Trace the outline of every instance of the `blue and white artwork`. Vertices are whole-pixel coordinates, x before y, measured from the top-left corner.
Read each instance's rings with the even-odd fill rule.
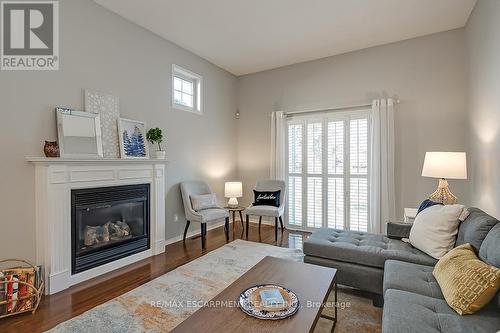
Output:
[[[120,143],[121,153],[122,158],[148,158],[148,146],[146,142],[145,135],[145,124],[142,122],[120,118],[119,121]]]

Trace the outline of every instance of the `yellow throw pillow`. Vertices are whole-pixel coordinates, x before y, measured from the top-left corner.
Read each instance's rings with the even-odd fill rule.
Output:
[[[474,313],[486,305],[495,295],[500,287],[500,269],[489,265],[480,260],[475,253],[471,245],[467,243],[455,248],[450,251],[440,259],[433,270],[433,274],[436,279],[449,306],[461,315]]]

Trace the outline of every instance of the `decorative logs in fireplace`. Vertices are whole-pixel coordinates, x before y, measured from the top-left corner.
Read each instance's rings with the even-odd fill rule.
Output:
[[[84,242],[85,246],[90,246],[95,245],[106,242],[109,242],[109,230],[107,224],[103,226],[85,226],[84,237]]]
[[[84,232],[84,245],[87,246],[101,245],[108,242],[113,241],[122,240],[131,237],[130,226],[124,221],[119,221],[113,222],[109,221],[102,226],[92,226],[86,225]]]

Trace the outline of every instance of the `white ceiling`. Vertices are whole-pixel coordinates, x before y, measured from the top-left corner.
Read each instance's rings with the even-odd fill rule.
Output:
[[[347,52],[458,28],[464,26],[477,0],[141,0],[94,0],[99,4],[223,68],[237,76]]]

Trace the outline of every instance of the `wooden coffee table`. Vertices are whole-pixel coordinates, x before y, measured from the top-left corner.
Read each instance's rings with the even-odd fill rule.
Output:
[[[332,333],[335,327],[337,314],[337,306],[334,310],[335,314],[334,318],[320,314],[333,288],[335,293],[335,305],[337,301],[336,269],[302,263],[271,257],[266,257],[210,301],[207,306],[201,308],[175,328],[172,332],[267,332],[271,333],[286,332],[312,332],[320,316],[333,321]],[[300,308],[297,313],[287,319],[279,320],[262,320],[246,315],[236,306],[241,292],[248,288],[259,284],[276,284],[288,288],[297,294],[300,304]]]

